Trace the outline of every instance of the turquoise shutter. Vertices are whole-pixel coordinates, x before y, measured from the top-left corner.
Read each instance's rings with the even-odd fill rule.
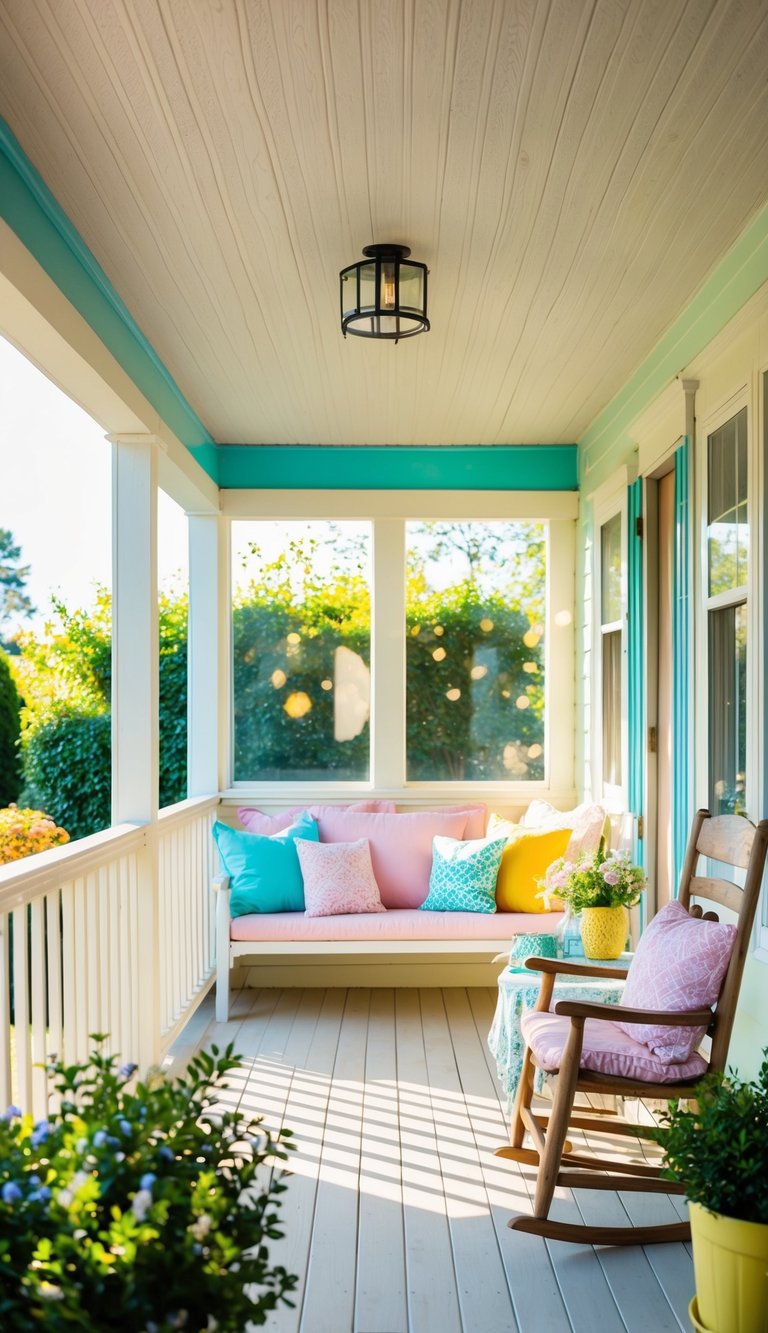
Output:
[[[693,811],[691,745],[692,689],[691,652],[692,643],[691,624],[692,606],[690,541],[691,537],[690,495],[691,481],[691,451],[689,437],[684,437],[675,454],[675,538],[673,580],[673,659],[675,665],[672,706],[673,750],[672,827],[675,891],[679,882]]]
[[[627,790],[629,810],[637,817],[643,814],[645,766],[645,649],[644,638],[642,518],[643,514],[643,481],[640,477],[628,487],[627,600],[628,697],[627,702],[628,732],[628,761]],[[635,858],[639,864],[644,864],[645,853],[643,840],[635,839]]]

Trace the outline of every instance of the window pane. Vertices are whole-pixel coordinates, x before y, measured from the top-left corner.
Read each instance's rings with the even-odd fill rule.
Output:
[[[745,585],[747,578],[749,535],[747,512],[747,409],[745,408],[708,438],[708,526],[709,594],[713,595]]]
[[[603,747],[602,772],[604,785],[620,786],[622,781],[621,740],[621,630],[605,632],[602,637],[602,733]]]
[[[512,522],[414,523],[407,525],[406,673],[407,775],[410,780],[543,780],[544,773],[544,627],[546,584],[545,525]]]
[[[622,569],[621,546],[621,515],[617,514],[601,528],[601,621],[603,625],[618,622],[621,618],[622,589],[621,582]]]
[[[712,814],[745,813],[746,751],[746,658],[747,612],[746,604],[742,604],[711,612],[709,618],[709,688],[710,810]]]
[[[234,780],[366,780],[369,774],[370,644],[370,525],[361,523],[275,522],[233,523]]]

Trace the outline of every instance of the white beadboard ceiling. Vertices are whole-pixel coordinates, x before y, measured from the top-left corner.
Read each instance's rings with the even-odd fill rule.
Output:
[[[223,443],[412,444],[572,442],[616,392],[710,273],[768,195],[768,7],[763,0],[27,0],[0,0],[0,111],[215,441]],[[371,242],[400,241],[430,267],[430,332],[398,345],[340,337],[337,272]]]

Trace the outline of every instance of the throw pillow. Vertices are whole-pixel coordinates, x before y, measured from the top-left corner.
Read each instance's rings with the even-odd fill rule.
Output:
[[[318,840],[317,824],[310,816],[304,815],[280,835],[262,836],[234,829],[219,821],[214,822],[213,831],[222,864],[231,881],[230,912],[233,917],[250,913],[266,913],[302,911],[305,906],[300,865],[296,849],[296,838]]]
[[[540,892],[539,880],[543,879],[550,864],[565,853],[570,836],[570,829],[530,829],[509,825],[506,843],[501,859],[496,888],[497,910],[507,912],[542,913],[549,910],[543,899],[537,896]],[[503,830],[497,825],[489,824],[489,834],[496,836]]]
[[[717,1001],[737,933],[734,925],[692,918],[680,902],[672,901],[660,910],[643,932],[629,970],[621,1003],[632,1008],[662,1010],[678,1012],[711,1006]],[[705,1034],[705,1027],[676,1028],[664,1025],[625,1024],[618,1021],[617,1026],[628,1035],[646,1046],[666,1064],[687,1061]]]
[[[347,805],[332,806],[316,805],[305,807],[298,807],[271,815],[254,808],[242,807],[237,810],[238,817],[244,828],[252,833],[270,835],[284,831],[305,811],[317,820],[326,810],[351,810],[395,813],[396,807],[394,802],[385,800],[370,800]]]
[[[434,911],[455,911],[492,913],[496,911],[495,889],[500,860],[506,843],[504,838],[494,838],[460,841],[447,837],[435,836],[433,844],[433,861],[429,885],[429,894],[419,910]]]
[[[395,813],[372,813],[333,809],[327,811],[317,820],[321,842],[349,842],[362,838],[369,840],[374,873],[385,908],[417,908],[427,897],[432,861],[432,840],[436,834],[460,839],[465,835],[466,812],[443,813],[427,812]]]
[[[326,916],[350,913],[368,913],[385,911],[372,867],[369,845],[366,840],[360,839],[351,843],[320,843],[300,841],[296,844],[304,882],[305,910],[307,916]]]
[[[539,829],[570,829],[571,835],[565,854],[567,860],[576,861],[581,854],[592,855],[598,850],[605,826],[606,812],[602,806],[586,802],[568,811],[560,811],[546,801],[538,799],[530,803],[521,821],[524,827]]]
[[[433,813],[442,813],[455,814],[462,813],[467,817],[463,836],[465,840],[473,840],[482,839],[486,834],[486,824],[488,817],[488,810],[486,804],[480,804],[458,807],[453,806],[439,807],[434,808]]]

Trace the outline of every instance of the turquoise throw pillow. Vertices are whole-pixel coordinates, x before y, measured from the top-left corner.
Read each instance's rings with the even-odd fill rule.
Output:
[[[427,899],[421,905],[421,910],[478,912],[491,913],[496,911],[495,888],[502,853],[506,845],[506,838],[491,838],[478,840],[460,841],[444,836],[436,836],[433,841],[433,861]]]
[[[231,881],[230,911],[232,917],[252,913],[303,911],[305,907],[302,875],[295,843],[296,838],[319,841],[316,821],[305,812],[288,828],[275,836],[258,835],[234,829],[218,820],[212,828],[223,867]]]

